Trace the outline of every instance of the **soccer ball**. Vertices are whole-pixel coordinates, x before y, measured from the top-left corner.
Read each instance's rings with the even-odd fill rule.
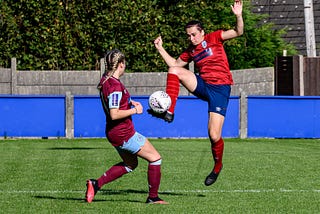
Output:
[[[158,113],[162,113],[168,110],[171,105],[171,99],[169,95],[166,92],[162,91],[157,91],[153,93],[152,93],[149,98],[149,106],[154,112]]]

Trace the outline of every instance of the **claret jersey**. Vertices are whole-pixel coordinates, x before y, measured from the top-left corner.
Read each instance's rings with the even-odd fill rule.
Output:
[[[232,75],[230,71],[228,61],[223,45],[223,40],[221,35],[223,30],[217,30],[219,31],[212,32],[204,36],[204,40],[199,44],[195,46],[191,45],[179,56],[183,61],[188,62],[194,61],[195,65],[199,69],[199,74],[203,79],[207,83],[212,84],[223,85],[221,84],[229,85],[233,84]]]
[[[109,113],[111,108],[117,108],[121,110],[126,110],[131,108],[131,97],[129,93],[125,87],[120,81],[121,80],[111,77],[105,82],[106,77],[102,77],[99,85],[102,86],[101,91],[102,93],[101,98],[103,99],[102,103],[106,116],[106,135],[110,143],[114,146],[119,146],[123,145],[123,143],[127,141],[134,135],[135,131],[131,116],[121,119],[116,120],[112,120]]]

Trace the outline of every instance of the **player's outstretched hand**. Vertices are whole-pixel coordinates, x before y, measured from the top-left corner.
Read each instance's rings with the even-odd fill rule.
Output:
[[[234,5],[231,5],[232,10],[233,12],[236,16],[241,15],[242,15],[242,11],[243,5],[241,0],[235,0]]]
[[[159,36],[154,40],[154,44],[157,49],[160,49],[162,46],[163,42],[161,36]]]

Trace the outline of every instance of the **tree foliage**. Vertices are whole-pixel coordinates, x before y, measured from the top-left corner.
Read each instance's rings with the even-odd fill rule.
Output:
[[[188,44],[184,30],[184,24],[193,19],[197,19],[203,22],[207,32],[219,29],[229,29],[234,27],[235,19],[230,7],[232,0],[196,0],[192,1],[182,0],[118,0],[114,1],[108,0],[95,1],[91,0],[20,0],[16,1],[0,0],[1,4],[0,13],[0,66],[9,67],[11,58],[16,57],[18,61],[18,69],[25,70],[94,70],[99,68],[99,63],[105,52],[114,48],[118,48],[126,54],[128,64],[127,69],[132,72],[151,72],[166,71],[167,67],[153,46],[153,41],[158,35],[162,36],[165,48],[173,56],[177,58]],[[259,25],[261,17],[250,12],[249,2],[245,2],[244,9],[245,33],[242,37],[225,42],[225,46],[229,59],[230,65],[232,69],[272,66],[275,56],[281,54],[283,49],[287,49],[290,54],[296,53],[293,46],[284,42],[281,38],[284,32],[273,30],[271,24]]]

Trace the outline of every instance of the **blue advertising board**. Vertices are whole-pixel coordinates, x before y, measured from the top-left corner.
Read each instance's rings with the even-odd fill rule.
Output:
[[[248,96],[248,137],[255,138],[265,137],[276,138],[320,138],[320,96]]]
[[[44,96],[38,95],[34,96],[26,95],[2,95],[0,98],[0,136],[7,137],[5,136],[16,137],[65,137],[65,96]]]
[[[133,115],[133,120],[137,131],[148,137],[157,138],[188,138],[193,137],[197,138],[202,137],[204,138],[208,136],[207,126],[208,120],[207,103],[193,96],[180,96],[177,102],[174,121],[171,123],[167,123],[157,118],[152,117],[147,113],[148,105],[148,96],[133,96],[132,99],[141,103],[144,109],[144,113],[139,115]],[[74,96],[74,130],[75,137],[105,137],[105,118],[99,96]],[[239,137],[239,97],[231,97],[223,131],[223,137]]]

